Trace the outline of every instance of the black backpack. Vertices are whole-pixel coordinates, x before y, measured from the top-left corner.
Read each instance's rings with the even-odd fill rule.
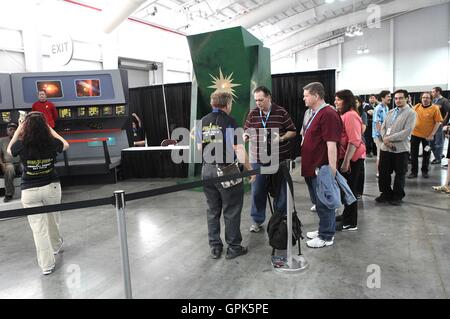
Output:
[[[272,215],[268,223],[267,229],[269,240],[269,245],[273,248],[272,253],[273,256],[276,250],[286,250],[287,248],[288,237],[287,222],[286,212],[282,212],[278,210],[274,212],[270,199],[270,197],[268,194],[269,206],[272,212]],[[300,240],[304,238],[302,235],[302,224],[298,217],[294,203],[293,207],[292,218],[292,225],[293,229],[292,236],[292,241],[294,245],[298,242],[299,254],[300,256],[301,254]],[[288,183],[292,197],[294,198],[293,190],[293,186],[292,179],[289,173],[286,162],[280,164],[280,170],[285,179]]]

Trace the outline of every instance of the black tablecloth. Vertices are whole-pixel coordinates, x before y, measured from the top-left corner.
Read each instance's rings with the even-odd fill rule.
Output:
[[[172,162],[170,151],[146,150],[140,151],[122,151],[121,156],[121,176],[124,178],[186,178],[188,175],[188,164],[176,164]]]

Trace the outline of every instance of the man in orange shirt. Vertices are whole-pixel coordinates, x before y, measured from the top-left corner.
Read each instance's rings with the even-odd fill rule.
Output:
[[[432,97],[430,92],[424,92],[421,96],[421,102],[414,107],[414,110],[417,114],[416,124],[411,139],[411,156],[412,166],[410,175],[408,177],[409,179],[416,178],[418,173],[418,158],[420,143],[422,143],[423,151],[422,172],[423,178],[429,178],[428,174],[431,151],[430,142],[433,141],[435,135],[443,120],[439,107],[432,104]]]
[[[51,102],[47,100],[47,96],[45,91],[41,89],[38,93],[38,96],[39,100],[35,102],[32,106],[32,111],[36,111],[40,112],[44,114],[46,119],[49,126],[53,128],[55,127],[55,122],[57,118],[57,112],[54,104]]]

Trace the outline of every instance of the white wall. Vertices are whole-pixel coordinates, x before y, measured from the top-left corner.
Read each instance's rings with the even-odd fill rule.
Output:
[[[339,44],[324,48],[317,47],[315,60],[313,48],[296,53],[297,62],[291,72],[308,71],[308,65],[317,65],[317,69],[337,69],[338,73],[337,89],[350,88],[357,94],[376,93],[384,89],[393,90],[399,88],[404,88],[410,91],[420,91],[440,85],[444,90],[450,88],[450,3],[420,10],[396,17],[391,21],[383,21],[379,29],[366,29],[363,37],[350,38],[346,37],[341,49]],[[370,54],[357,55],[358,47],[366,45],[370,51]],[[339,59],[339,50],[340,50],[343,58]]]
[[[412,13],[395,19],[395,87],[405,87],[410,90],[419,91],[430,89],[430,85],[448,88],[449,71],[450,9],[450,5],[447,5],[434,7]]]

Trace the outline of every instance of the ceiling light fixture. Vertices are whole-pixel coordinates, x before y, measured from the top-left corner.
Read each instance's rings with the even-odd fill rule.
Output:
[[[362,27],[357,24],[346,27],[345,36],[349,37],[362,36],[364,35],[364,33],[362,29]]]

